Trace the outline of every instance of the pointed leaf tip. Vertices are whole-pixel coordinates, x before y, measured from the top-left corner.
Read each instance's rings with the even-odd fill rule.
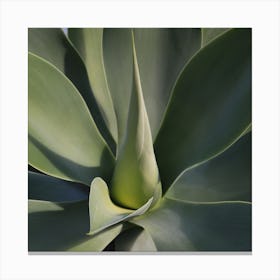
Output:
[[[136,209],[145,203],[150,197],[154,197],[153,205],[154,205],[161,196],[161,186],[158,169],[153,148],[153,142],[148,118],[144,102],[138,66],[134,43],[133,34],[132,32],[133,56],[134,67],[133,72],[134,78],[128,119],[126,136],[120,148],[112,181],[112,195],[115,200],[122,205],[129,208]]]

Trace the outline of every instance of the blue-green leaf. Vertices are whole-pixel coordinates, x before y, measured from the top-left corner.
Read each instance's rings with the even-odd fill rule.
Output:
[[[93,251],[101,251],[122,231],[122,225],[120,225],[113,227],[109,230],[99,234],[94,237],[85,235],[89,229],[88,202],[62,203],[56,203],[44,201],[30,200],[29,203],[28,232],[28,251],[74,251],[78,252]]]
[[[92,183],[91,186],[89,202],[90,228],[89,235],[95,235],[115,225],[128,220],[136,216],[144,214],[148,210],[151,205],[153,198],[151,198],[143,205],[138,209],[134,211],[130,209],[123,208],[116,205],[111,201],[107,185],[101,178],[95,178]]]
[[[150,234],[144,229],[140,227],[133,227],[133,228],[123,231],[114,241],[116,251],[123,251],[144,252],[152,252],[157,251],[157,249],[154,243]]]
[[[128,119],[126,136],[121,144],[112,180],[112,187],[111,191],[113,199],[122,206],[133,209],[136,209],[140,207],[152,197],[154,197],[153,205],[161,197],[161,186],[158,169],[153,148],[153,143],[147,114],[143,97],[135,48],[133,49],[134,57],[134,81],[131,98],[129,115]]]
[[[131,29],[125,28],[106,28],[103,32],[103,53],[105,72],[111,96],[113,101],[118,127],[118,143],[121,144],[125,135],[128,115],[131,92],[133,80],[133,59],[131,37]]]
[[[180,72],[184,66],[192,56],[200,47],[201,34],[199,28],[134,28],[135,40],[135,45],[138,61],[140,75],[142,84],[143,94],[148,115],[153,138],[154,140],[158,132],[160,124],[173,88],[175,82]]]
[[[157,28],[134,28],[136,52],[138,57],[139,69],[143,87],[143,93],[151,126],[152,135],[155,139],[164,112],[175,81],[182,68],[194,53],[200,48],[201,42],[201,33],[199,29]],[[93,79],[103,79],[106,84],[106,91],[103,86],[102,91],[104,95],[111,96],[116,117],[119,144],[125,133],[126,124],[133,77],[132,76],[133,62],[131,38],[130,37],[131,29],[127,28],[106,28],[102,30],[94,28],[78,29],[73,29],[69,28],[69,35],[70,38],[84,59],[93,85],[98,83]],[[98,69],[98,74],[94,74],[92,70],[93,66]],[[100,103],[101,108],[106,106],[105,101],[103,105]],[[94,91],[98,95],[100,93],[95,90]]]
[[[82,182],[89,185],[95,176],[101,176],[105,178],[109,178],[111,174],[114,161],[113,157],[98,130],[85,103],[77,90],[69,80],[56,68],[44,60],[33,54],[29,54],[28,106],[29,154],[29,163],[39,170],[56,177],[72,181]]]
[[[111,227],[100,233],[95,235],[94,237],[90,236],[85,238],[67,250],[67,251],[76,252],[96,252],[103,251],[107,245],[109,245],[121,232],[124,227],[122,224],[118,224]]]
[[[251,201],[252,176],[251,171],[252,160],[251,143],[251,133],[248,133],[239,140],[227,150],[218,156],[198,166],[185,171],[174,183],[166,193],[166,197],[176,198],[181,200],[206,202],[213,201]]]
[[[166,191],[179,174],[189,167],[202,162],[220,153],[237,140],[251,123],[251,29],[234,29],[223,34],[203,48],[188,63],[178,79],[163,122],[155,144],[155,151],[164,191]]]
[[[35,200],[42,200],[56,202],[70,202],[75,201],[88,200],[89,190],[87,186],[77,183],[69,182],[49,176],[42,174],[32,172],[28,172],[28,198]]]
[[[203,203],[188,203],[177,200],[169,199],[164,199],[160,207],[144,216],[134,219],[134,223],[143,227],[151,236],[156,246],[157,250],[162,251],[251,251],[251,204],[243,202]]]
[[[108,85],[107,80],[104,64],[103,53],[103,28],[68,28],[68,34],[70,39],[73,43],[79,52],[86,66],[91,87],[99,107],[104,120],[113,138],[116,143],[118,140],[118,133],[117,122],[113,103]]]
[[[115,151],[115,143],[103,120],[90,86],[86,69],[84,64],[81,58],[69,40],[64,34],[60,28],[28,28],[28,48],[30,52],[43,58],[55,66],[71,80],[82,96],[85,101],[98,128],[105,139],[113,151]]]

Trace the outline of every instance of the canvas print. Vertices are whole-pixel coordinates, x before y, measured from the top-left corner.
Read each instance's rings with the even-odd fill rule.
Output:
[[[28,33],[28,243],[28,252],[99,252],[104,251],[135,252],[251,252],[251,184],[251,98],[251,28],[29,28]]]

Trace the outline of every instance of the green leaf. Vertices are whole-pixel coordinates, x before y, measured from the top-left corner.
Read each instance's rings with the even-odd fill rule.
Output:
[[[99,28],[68,28],[68,36],[75,46],[83,59],[86,66],[89,78],[90,84],[104,120],[112,136],[116,143],[118,139],[118,133],[117,122],[112,99],[108,86],[105,70],[104,64],[103,53],[103,29]]]
[[[135,211],[128,209],[123,208],[116,205],[111,201],[107,185],[101,178],[95,178],[92,183],[91,186],[89,202],[90,228],[89,235],[94,235],[99,233],[112,226],[128,220],[136,216],[144,214],[148,210],[151,205],[153,198],[151,198],[143,205]]]
[[[246,134],[251,132],[252,130],[252,125],[251,123],[243,133],[243,135],[247,135]]]
[[[112,99],[115,112],[118,132],[118,142],[120,143],[125,133],[132,82],[133,60],[130,34],[132,29],[125,28],[109,29],[111,28],[99,29],[94,28],[76,29],[69,28],[69,36],[72,41],[85,61],[94,91],[95,95],[103,95],[95,98],[105,98],[104,93],[109,102],[99,102],[100,106],[105,110],[107,106],[112,112],[110,97]],[[154,138],[159,129],[159,125],[173,86],[178,75],[183,67],[189,59],[200,47],[201,34],[199,29],[152,29],[135,28],[135,41],[137,56],[139,56],[139,69],[142,80],[144,99],[146,104],[153,137]]]
[[[251,186],[252,182],[251,177],[252,152],[251,151],[251,133],[248,133],[239,140],[227,150],[223,153],[216,157],[207,161],[199,166],[187,170],[175,181],[166,194],[166,197],[175,198],[182,200],[207,202],[208,201],[232,201],[236,200],[241,201],[251,201]]]
[[[104,250],[106,246],[114,240],[116,236],[118,236],[121,232],[123,228],[123,225],[119,224],[114,226],[113,226],[98,234],[93,237],[88,237],[78,244],[70,248],[68,251],[77,252],[85,252],[102,251]]]
[[[33,54],[29,54],[28,100],[29,106],[28,110],[29,126],[29,163],[40,171],[56,177],[72,181],[82,182],[89,185],[95,176],[101,176],[105,178],[110,178],[114,162],[113,157],[93,121],[86,105],[79,93],[70,81],[56,68],[44,60]]]
[[[131,39],[131,29],[125,28],[106,28],[103,32],[103,48],[104,64],[106,71],[106,75],[111,96],[113,101],[118,127],[118,143],[122,143],[124,137],[126,132],[126,127],[128,115],[132,84],[133,82],[133,57]]]
[[[155,151],[164,191],[168,188],[177,176],[186,169],[220,153],[236,141],[251,123],[251,29],[236,29],[227,32],[200,50],[190,61],[182,72],[177,82],[158,136],[155,142]]]
[[[157,249],[150,235],[147,231],[140,227],[134,227],[131,229],[129,229],[122,232],[114,241],[116,251],[124,251],[143,252],[152,252],[157,251]]]
[[[67,65],[68,59],[69,57],[72,60],[68,63],[73,63],[72,65],[77,67],[80,71],[83,67],[83,64],[77,53],[60,28],[28,28],[28,51],[43,58],[58,68],[63,73],[70,78],[72,73],[69,71],[75,71],[77,76],[82,78],[82,75],[74,69],[68,69],[69,65]],[[75,79],[75,75],[73,75],[74,81]]]
[[[28,166],[28,171],[35,173],[42,174],[44,174],[38,170],[30,165],[29,163]]]
[[[160,207],[144,216],[134,219],[134,223],[143,227],[151,236],[156,246],[159,251],[251,251],[251,204],[242,202],[205,203],[188,203],[171,199],[164,199]]]
[[[66,181],[49,176],[37,173],[32,172],[28,172],[28,198],[35,200],[43,200],[55,202],[68,202],[75,201],[88,200],[89,190],[87,186],[80,184]]]
[[[102,117],[90,86],[86,69],[84,64],[81,58],[69,40],[64,34],[62,30],[58,28],[28,28],[28,47],[30,52],[43,58],[55,66],[67,76],[73,83],[84,99],[99,130],[113,151],[115,151],[115,143]]]
[[[29,251],[62,251],[67,249],[74,245],[82,239],[83,239],[88,229],[87,212],[87,202],[80,202],[63,204],[44,201],[29,200],[28,205],[29,214],[28,219],[28,245]]]
[[[140,207],[152,197],[154,197],[153,205],[157,202],[161,195],[161,186],[158,169],[154,153],[151,133],[147,113],[146,111],[143,97],[135,48],[133,48],[134,58],[134,82],[131,97],[126,137],[120,147],[112,180],[112,187],[111,191],[112,197],[116,202],[125,207],[133,209],[136,209]]]
[[[209,43],[210,42],[214,39],[221,35],[231,29],[229,28],[202,28],[201,31],[201,43],[202,47]]]
[[[175,82],[179,74],[184,66],[191,57],[200,47],[201,36],[200,29],[188,28],[189,29],[179,28],[134,28],[135,40],[135,45],[137,56],[144,98],[150,123],[153,139],[154,139],[159,129],[160,124]]]
[[[121,232],[122,226],[118,226],[111,229],[94,237],[90,237],[85,234],[89,230],[88,202],[62,203],[56,203],[44,201],[30,200],[28,205],[29,209],[28,226],[28,245],[29,251],[101,251]]]

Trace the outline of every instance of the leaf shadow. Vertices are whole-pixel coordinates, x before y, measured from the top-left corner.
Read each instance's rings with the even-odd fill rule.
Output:
[[[101,157],[99,166],[91,167],[84,166],[70,160],[58,154],[51,150],[32,136],[29,133],[28,137],[30,142],[50,161],[55,167],[58,170],[66,176],[70,178],[74,178],[78,182],[85,183],[86,185],[90,185],[94,177],[101,177],[108,182],[112,176],[113,166],[110,168],[104,168],[104,166],[108,165],[108,162],[111,162],[108,151],[104,150]]]
[[[28,251],[64,251],[78,243],[84,240],[89,239],[86,235],[89,229],[88,201],[82,201],[84,202],[57,204],[63,208],[57,211],[47,211],[32,213],[28,214]]]
[[[93,92],[91,88],[86,68],[81,59],[77,53],[74,48],[66,48],[64,60],[64,70],[66,75],[75,85],[86,103],[89,110],[100,132],[109,146],[114,156],[116,152],[116,144],[110,132],[105,123],[104,119],[103,119],[101,110],[98,105]]]
[[[28,172],[28,199],[49,201],[56,202],[71,202],[77,201],[88,200],[89,194],[89,187],[81,183],[71,182],[45,175],[32,172]]]
[[[251,205],[243,203],[233,204],[190,204],[188,208],[188,216],[181,215],[179,219],[179,227],[186,235],[196,249],[195,251],[221,251],[234,252],[252,251],[252,228]]]

